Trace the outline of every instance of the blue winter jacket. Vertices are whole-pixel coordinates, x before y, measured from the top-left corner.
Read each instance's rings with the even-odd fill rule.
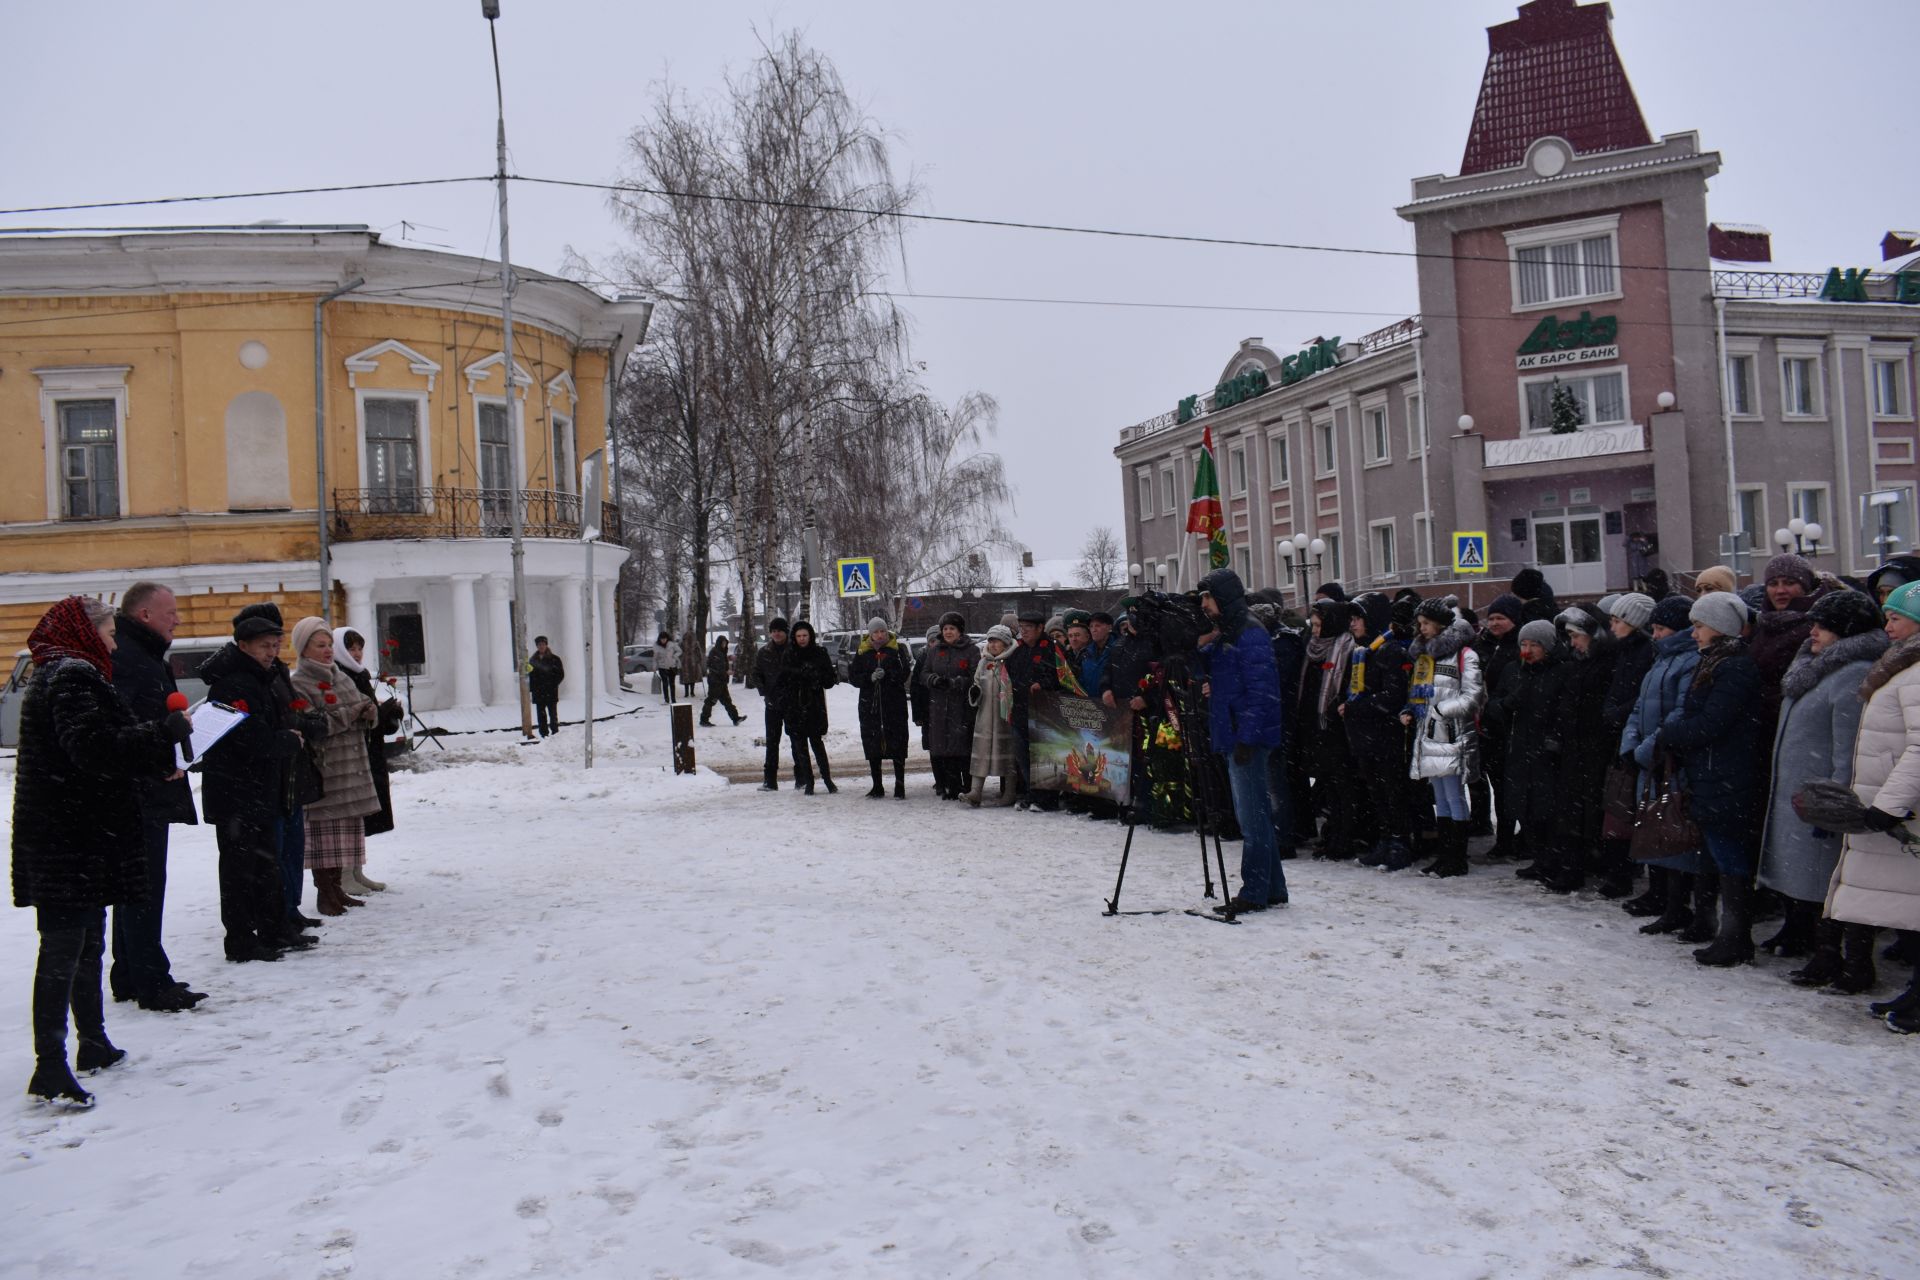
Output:
[[[1643,799],[1650,780],[1649,773],[1655,762],[1656,736],[1665,718],[1680,707],[1699,661],[1698,648],[1690,632],[1681,631],[1654,642],[1654,662],[1642,681],[1638,699],[1622,733],[1619,753],[1632,756],[1641,770],[1640,788]]]
[[[1227,754],[1240,745],[1275,749],[1282,744],[1284,733],[1278,671],[1269,634],[1251,619],[1239,578],[1228,569],[1211,572],[1202,580],[1201,589],[1211,595],[1220,607],[1220,638],[1201,650],[1211,688],[1209,711],[1210,744],[1214,753]]]
[[[1669,714],[1660,731],[1661,746],[1675,752],[1686,768],[1686,790],[1690,814],[1702,827],[1735,828],[1756,826],[1762,801],[1765,760],[1760,678],[1758,666],[1743,648],[1720,661],[1706,690],[1690,687],[1678,711]]]
[[[1104,679],[1113,651],[1114,637],[1110,636],[1106,645],[1097,645],[1090,642],[1077,656],[1075,663],[1081,686],[1091,698],[1099,698],[1105,687]]]

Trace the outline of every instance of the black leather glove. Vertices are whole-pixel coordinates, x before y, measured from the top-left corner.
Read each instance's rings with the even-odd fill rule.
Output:
[[[1870,830],[1878,832],[1886,832],[1899,825],[1907,819],[1888,813],[1876,807],[1871,807],[1866,810],[1863,820]]]
[[[1244,766],[1251,762],[1254,752],[1252,747],[1247,744],[1239,744],[1233,750],[1233,760],[1235,764]]]
[[[161,723],[163,732],[170,742],[177,744],[185,744],[191,740],[192,728],[187,713],[176,711],[168,714]]]

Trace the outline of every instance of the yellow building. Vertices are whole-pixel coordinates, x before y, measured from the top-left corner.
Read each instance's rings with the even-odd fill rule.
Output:
[[[291,619],[320,610],[324,553],[334,618],[381,639],[418,632],[425,652],[413,678],[417,708],[512,704],[510,519],[516,501],[525,521],[528,636],[547,632],[568,664],[567,696],[583,692],[586,553],[580,544],[580,460],[604,445],[614,378],[645,327],[649,304],[610,301],[571,281],[517,271],[512,393],[503,363],[496,263],[383,243],[366,228],[264,229],[0,238],[0,478],[0,643],[11,653],[49,603],[74,592],[114,597],[140,577],[172,585],[182,604],[181,636],[222,636],[243,603],[274,598]],[[618,688],[612,585],[625,554],[610,503],[606,542],[594,546],[596,690]],[[522,460],[518,495],[509,480],[513,450]],[[324,431],[316,404],[316,381],[324,395]]]

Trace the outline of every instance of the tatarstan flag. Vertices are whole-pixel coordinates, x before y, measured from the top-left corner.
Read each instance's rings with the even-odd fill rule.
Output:
[[[1204,429],[1200,456],[1196,468],[1195,483],[1186,526],[1188,531],[1209,538],[1209,564],[1211,568],[1223,568],[1229,564],[1229,550],[1226,538],[1225,523],[1209,425]]]

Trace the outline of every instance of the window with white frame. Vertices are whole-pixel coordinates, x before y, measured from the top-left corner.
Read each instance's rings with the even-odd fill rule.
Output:
[[[1272,488],[1279,488],[1291,483],[1291,464],[1288,432],[1282,431],[1268,437],[1270,484]]]
[[[1391,519],[1370,522],[1369,528],[1370,549],[1373,572],[1376,578],[1392,578],[1398,574],[1396,521]]]
[[[555,414],[551,419],[553,488],[560,493],[573,494],[578,486],[578,473],[573,422],[570,418]]]
[[[1390,440],[1387,406],[1384,401],[1377,404],[1368,404],[1361,409],[1362,431],[1368,465],[1373,465],[1390,461]]]
[[[1234,561],[1237,572],[1243,584],[1250,587],[1253,581],[1250,546],[1240,546],[1234,550]]]
[[[1337,532],[1326,532],[1318,536],[1324,541],[1326,550],[1321,562],[1322,581],[1337,581],[1343,577],[1343,570],[1341,552],[1341,535]]]
[[[1780,369],[1782,417],[1820,418],[1825,416],[1823,397],[1822,359],[1819,348],[1792,347],[1781,344]]]
[[[1618,216],[1613,216],[1504,233],[1512,258],[1513,304],[1516,310],[1619,296],[1621,292],[1617,250]]]
[[[119,449],[116,406],[113,400],[61,400],[57,406],[62,487],[62,517],[71,520],[103,519],[119,517]]]
[[[1818,545],[1808,541],[1807,552],[1811,554],[1830,549],[1833,530],[1830,520],[1830,486],[1824,483],[1790,483],[1787,487],[1788,509],[1791,517],[1796,517],[1809,524],[1820,524],[1823,537]]]
[[[1755,375],[1756,358],[1752,353],[1728,354],[1726,361],[1727,396],[1729,412],[1735,417],[1758,417]]]
[[[1431,568],[1428,550],[1431,538],[1431,515],[1424,513],[1416,513],[1413,518],[1412,529],[1415,566],[1423,570]]]
[[[1871,375],[1874,416],[1882,418],[1907,418],[1912,416],[1907,385],[1907,363],[1904,357],[1876,357],[1871,360]]]
[[[1314,434],[1316,474],[1320,476],[1334,475],[1337,467],[1334,423],[1332,417],[1314,420],[1313,427]]]
[[[1163,514],[1171,515],[1176,513],[1176,492],[1175,473],[1172,466],[1162,467],[1160,475],[1161,481],[1161,509]]]
[[[1770,554],[1771,536],[1767,518],[1766,489],[1764,485],[1741,485],[1736,488],[1735,532],[1746,532],[1750,537],[1749,549]]]
[[[1244,445],[1235,445],[1229,449],[1228,462],[1229,494],[1233,496],[1245,496],[1248,491],[1247,454]]]
[[[408,397],[379,397],[368,395],[361,400],[368,511],[381,512],[416,512],[421,510],[421,449],[419,419],[422,401]]]
[[[1153,479],[1151,471],[1141,470],[1136,473],[1138,517],[1143,520],[1150,519],[1155,515],[1154,502]]]
[[[1580,413],[1579,428],[1621,425],[1628,421],[1626,374],[1622,369],[1577,376],[1553,375],[1522,380],[1527,429],[1533,432],[1549,432],[1553,422],[1553,399],[1558,388],[1565,388],[1571,395]]]
[[[479,485],[483,518],[490,526],[503,527],[511,520],[511,504],[517,497],[512,491],[513,471],[511,465],[512,433],[509,407],[504,401],[479,401],[476,406]]]
[[[1407,451],[1409,459],[1424,456],[1426,449],[1426,426],[1423,415],[1424,409],[1423,396],[1419,393],[1410,393],[1405,398]]]

